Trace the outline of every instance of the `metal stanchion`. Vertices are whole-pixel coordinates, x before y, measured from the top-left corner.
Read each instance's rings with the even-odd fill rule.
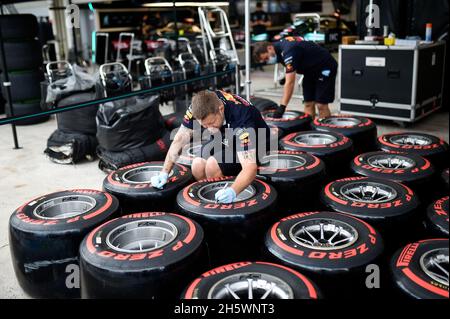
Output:
[[[8,117],[14,117],[13,105],[10,87],[12,82],[9,82],[8,68],[7,67],[5,54],[3,37],[2,32],[1,23],[0,25],[0,50],[2,58],[4,78],[4,82],[1,84],[5,87],[7,96],[8,102],[6,106],[8,109]],[[20,149],[18,141],[16,126],[13,122],[11,125],[12,129],[14,144],[14,149]],[[4,5],[0,4],[1,12],[1,16],[4,16],[3,7]]]
[[[250,100],[251,89],[250,68],[251,59],[250,55],[251,51],[251,46],[250,23],[250,0],[245,0],[245,53],[246,75],[245,87],[246,96],[247,100]]]

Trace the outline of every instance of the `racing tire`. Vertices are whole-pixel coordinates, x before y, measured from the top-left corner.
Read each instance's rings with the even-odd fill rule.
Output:
[[[271,138],[278,140],[282,138],[285,134],[283,130],[280,128],[274,125],[268,125],[269,128],[271,132]]]
[[[163,116],[165,127],[170,131],[171,131],[181,126],[185,112],[180,112],[176,113],[173,113]]]
[[[427,216],[426,225],[431,235],[449,238],[449,197],[448,195],[444,197],[435,201],[428,207],[427,212]]]
[[[16,42],[4,42],[4,48],[6,65],[8,72],[19,70],[23,70],[36,69],[42,66],[43,61],[42,60],[41,49],[40,44],[38,40],[28,40],[30,41]],[[0,53],[0,69],[2,72],[5,68],[3,64],[3,59]]]
[[[357,174],[362,176],[386,179],[398,182],[412,188],[422,197],[428,197],[429,193],[429,184],[433,181],[435,173],[434,167],[427,159],[415,154],[398,154],[383,152],[371,152],[356,156],[351,164],[352,171]]]
[[[327,298],[356,298],[367,297],[371,294],[365,284],[366,275],[365,270],[367,265],[377,263],[383,251],[383,240],[377,231],[368,223],[350,215],[333,212],[305,212],[286,217],[275,223],[266,234],[265,245],[269,258],[303,272],[321,287],[322,291],[327,291]],[[316,245],[312,240],[310,235],[314,236]],[[323,238],[320,234],[322,228],[324,231]]]
[[[442,173],[441,175],[441,179],[443,183],[444,187],[444,189],[448,192],[450,187],[448,186],[450,185],[449,181],[449,177],[450,173],[449,172],[449,168],[446,168]]]
[[[0,18],[2,37],[4,40],[11,39],[32,39],[37,37],[39,28],[37,20],[35,15],[29,14],[10,14],[4,15]]]
[[[29,295],[36,298],[80,298],[78,259],[79,246],[85,236],[94,228],[116,215],[119,211],[119,202],[115,197],[107,193],[93,190],[68,190],[42,196],[25,203],[12,214],[9,221],[9,241],[15,274],[22,289]]]
[[[286,266],[260,261],[254,262],[240,262],[221,266],[204,273],[190,284],[182,295],[182,299],[270,299],[317,299],[321,298],[321,293],[315,284],[302,274]],[[249,295],[249,288],[252,293]]]
[[[183,147],[180,155],[176,163],[186,166],[190,168],[195,157],[199,157],[201,156],[202,148],[202,143],[198,142],[194,143],[195,142],[191,142]]]
[[[419,201],[417,196],[411,189],[406,186],[396,182],[382,179],[362,177],[351,177],[334,181],[326,185],[321,194],[321,201],[327,208],[337,212],[344,213],[355,217],[365,221],[379,230],[385,241],[388,248],[394,247],[395,250],[400,246],[415,239],[415,236],[423,230],[421,226],[421,218],[419,215]]]
[[[354,155],[353,143],[352,140],[342,134],[331,132],[306,131],[306,132],[293,133],[286,136],[279,142],[282,149],[292,151],[306,152],[319,158],[324,161],[328,173],[332,177],[336,177],[346,175],[349,170],[350,162]]]
[[[40,103],[38,102],[31,102],[29,103],[13,103],[13,106],[14,116],[22,116],[26,115],[35,114],[39,112],[41,112]],[[21,120],[15,122],[16,125],[32,125],[42,123],[48,121],[51,117],[47,115],[42,115],[44,116],[39,116],[25,119]],[[8,112],[6,113],[9,113],[9,109]]]
[[[44,74],[39,70],[29,70],[25,71],[9,72],[9,82],[11,82],[10,90],[11,96],[13,103],[18,102],[40,99],[41,97],[41,87],[40,83],[44,80]],[[8,102],[10,97],[6,94],[6,88],[2,87],[3,95]],[[2,81],[5,82],[4,72],[1,76]]]
[[[442,139],[432,135],[416,132],[402,132],[398,133],[391,133],[383,135],[378,138],[378,148],[383,151],[396,153],[398,152],[413,153],[426,158],[437,168],[442,169],[448,165],[449,145]]]
[[[335,132],[346,136],[353,140],[355,151],[358,154],[371,151],[376,150],[377,128],[373,121],[367,118],[362,117],[338,115],[340,116],[333,116],[326,118],[316,118],[311,125],[314,130],[326,132]]]
[[[446,275],[441,269],[448,268],[449,250],[449,243],[448,239],[431,239],[412,243],[401,249],[396,252],[392,259],[391,264],[392,277],[399,291],[405,296],[416,299],[449,299],[448,271]],[[440,264],[440,268],[435,266]]]
[[[112,172],[103,180],[103,189],[107,192],[117,197],[121,204],[122,209],[125,214],[142,211],[142,209],[161,209],[164,211],[169,211],[174,208],[173,203],[178,192],[192,180],[192,175],[190,170],[184,166],[179,164],[175,164],[170,174],[168,182],[162,189],[157,189],[152,186],[150,181],[152,176],[159,174],[163,167],[163,162],[147,162],[129,165]]]
[[[255,259],[259,257],[260,251],[254,247],[260,247],[265,231],[273,221],[273,214],[271,210],[276,203],[277,193],[275,189],[263,181],[256,179],[242,192],[238,196],[234,203],[228,204],[216,203],[214,197],[216,191],[233,183],[235,177],[223,177],[221,178],[207,179],[193,183],[180,191],[177,197],[177,204],[183,214],[195,220],[203,227],[209,248],[211,260],[214,266],[222,265],[243,258]]]
[[[196,277],[192,275],[208,266],[204,258],[205,254],[202,228],[195,222],[181,215],[159,212],[142,212],[117,218],[101,225],[87,235],[80,246],[81,292],[82,298],[107,298],[122,299],[129,298],[170,299],[178,297],[186,285]]]
[[[278,104],[273,101],[269,99],[262,98],[256,97],[252,97],[250,101],[254,107],[255,106],[260,112],[263,112],[269,110],[273,110],[277,108],[278,106]]]
[[[281,118],[272,118],[274,110],[267,110],[261,112],[261,114],[268,125],[273,125],[279,127],[286,134],[297,132],[310,130],[312,120],[311,116],[305,113],[299,111],[291,110],[286,110]]]
[[[325,164],[318,158],[312,155],[306,153],[291,151],[280,151],[270,152],[268,155],[261,159],[257,177],[262,180],[266,181],[275,187],[279,196],[277,213],[279,218],[287,216],[282,214],[290,214],[292,209],[298,211],[301,209],[305,210],[316,208],[316,196],[319,192],[326,175]]]

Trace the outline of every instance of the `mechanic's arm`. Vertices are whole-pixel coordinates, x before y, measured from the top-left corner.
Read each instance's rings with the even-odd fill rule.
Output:
[[[166,173],[170,172],[174,164],[178,159],[182,149],[185,145],[189,143],[191,138],[193,134],[193,130],[181,125],[175,136],[166,156],[162,171]]]
[[[283,94],[283,96],[280,104],[286,106],[289,104],[295,88],[296,77],[296,73],[294,72],[289,72],[291,73],[286,73],[284,89]]]
[[[256,176],[257,172],[256,149],[247,150],[238,152],[237,151],[237,155],[242,167],[241,171],[236,178],[231,188],[235,191],[236,195],[237,195],[253,182]]]

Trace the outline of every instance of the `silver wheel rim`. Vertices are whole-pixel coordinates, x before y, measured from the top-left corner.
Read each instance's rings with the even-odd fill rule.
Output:
[[[224,181],[218,182],[210,183],[201,187],[198,191],[198,196],[202,201],[211,203],[215,203],[215,195],[217,191],[224,188],[232,186],[234,182],[232,181]],[[245,189],[238,195],[234,202],[245,201],[253,197],[256,193],[256,189],[251,185],[250,185]]]
[[[81,215],[93,209],[96,205],[96,200],[92,197],[84,195],[77,195],[75,194],[71,196],[63,196],[50,199],[40,204],[34,209],[33,214],[38,217],[42,219],[49,219],[54,220],[61,219],[72,218],[76,216]]]
[[[291,111],[285,111],[281,119],[289,120],[297,118],[301,114]],[[264,118],[272,119],[274,114],[274,111],[270,111],[265,114]]]
[[[440,249],[435,249],[428,252],[423,255],[420,260],[420,265],[425,274],[438,283],[448,287],[449,285],[449,248],[438,248]]]
[[[397,145],[403,145],[420,146],[424,146],[431,145],[432,143],[431,139],[427,137],[420,135],[406,134],[402,134],[404,135],[395,135],[390,137],[390,142]]]
[[[375,168],[388,169],[399,170],[410,169],[416,166],[416,162],[412,159],[403,156],[392,154],[385,154],[381,155],[377,155],[371,156],[367,159],[369,165]]]
[[[322,120],[323,125],[324,124],[327,124],[336,126],[341,127],[346,127],[357,126],[361,124],[361,122],[359,119],[350,117],[332,117]]]
[[[179,232],[173,223],[161,220],[149,220],[144,220],[134,221],[118,226],[108,233],[106,240],[107,245],[114,250],[127,253],[148,252],[162,248],[173,242]]]
[[[356,242],[358,238],[358,234],[355,228],[346,223],[331,219],[326,218],[322,219],[313,219],[297,223],[293,226],[291,228],[289,232],[290,238],[296,243],[302,246],[310,249],[325,250],[336,250],[345,248],[350,246]]]
[[[290,286],[284,281],[277,277],[263,273],[240,273],[229,276],[216,283],[208,292],[208,299],[294,299],[294,294]]]
[[[354,182],[343,186],[340,191],[341,195],[351,201],[355,201],[365,203],[373,204],[378,203],[383,203],[391,201],[397,197],[397,193],[395,189],[385,184],[378,183],[374,182]]]
[[[275,169],[294,169],[305,166],[307,162],[303,157],[292,155],[286,156],[282,154],[276,155],[269,155],[264,158],[261,163],[261,167]]]
[[[150,183],[153,176],[158,176],[161,171],[163,165],[159,166],[155,165],[156,166],[146,166],[134,168],[125,172],[122,177],[122,180],[127,183],[132,184],[143,184]],[[171,171],[169,175],[170,178],[173,174],[173,172]]]
[[[337,138],[331,135],[323,133],[310,133],[306,134],[301,134],[295,137],[294,140],[298,144],[311,146],[318,145],[328,145],[337,142]]]

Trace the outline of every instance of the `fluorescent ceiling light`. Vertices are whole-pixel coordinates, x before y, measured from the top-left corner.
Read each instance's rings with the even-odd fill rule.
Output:
[[[199,7],[224,6],[229,6],[229,2],[175,2],[176,7]],[[158,3],[147,3],[143,5],[146,7],[173,7],[174,3],[172,2],[160,2]]]

